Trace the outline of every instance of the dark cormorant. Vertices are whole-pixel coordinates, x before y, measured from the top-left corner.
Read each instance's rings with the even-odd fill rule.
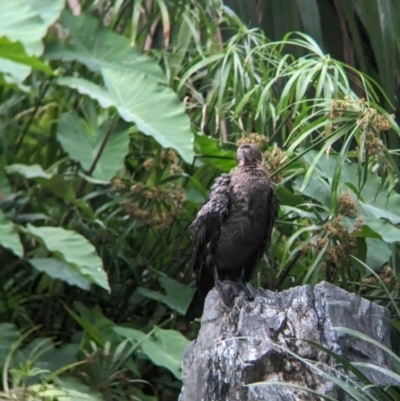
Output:
[[[202,207],[190,227],[193,247],[192,259],[193,267],[196,277],[197,289],[185,316],[189,321],[202,315],[206,295],[216,285],[225,304],[232,305],[235,297],[242,289],[249,298],[255,297],[255,290],[248,284],[264,252],[269,249],[274,222],[278,213],[279,201],[272,187],[268,176],[262,164],[262,153],[255,145],[245,144],[238,148],[236,156],[238,167],[234,172],[222,175],[215,180],[208,199]]]

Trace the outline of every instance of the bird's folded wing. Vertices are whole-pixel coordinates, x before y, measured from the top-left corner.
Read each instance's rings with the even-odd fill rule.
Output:
[[[230,207],[229,188],[231,181],[231,174],[225,174],[217,178],[211,189],[208,201],[203,206],[198,213],[196,218],[191,225],[190,228],[192,234],[193,252],[193,267],[195,271],[199,269],[203,260],[199,260],[199,258],[203,259],[205,256],[205,248],[209,242],[216,243],[219,233],[221,224],[225,221],[229,214]]]

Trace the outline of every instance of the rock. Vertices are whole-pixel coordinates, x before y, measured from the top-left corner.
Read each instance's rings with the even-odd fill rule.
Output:
[[[350,400],[349,396],[325,374],[338,377],[329,367],[341,369],[336,361],[318,348],[302,340],[309,340],[318,343],[351,361],[369,362],[393,370],[392,361],[380,348],[347,334],[335,331],[333,327],[344,327],[361,332],[390,348],[389,325],[384,319],[390,316],[386,309],[326,282],[322,282],[313,289],[306,285],[278,293],[261,290],[263,295],[257,296],[253,302],[248,302],[242,293],[236,300],[233,308],[227,308],[214,288],[207,297],[200,331],[196,340],[191,343],[185,353],[183,361],[183,386],[179,401],[275,401],[320,400],[319,396],[293,386],[294,385],[305,387],[340,400]],[[364,368],[363,373],[374,383],[393,383],[386,376],[374,370]],[[270,385],[277,381],[292,385]],[[261,382],[265,384],[248,386],[247,385]],[[314,370],[319,369],[322,375]],[[302,362],[295,354],[302,358]]]

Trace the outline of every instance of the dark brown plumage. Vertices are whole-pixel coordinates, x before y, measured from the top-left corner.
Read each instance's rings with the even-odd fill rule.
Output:
[[[217,178],[211,189],[209,198],[199,211],[196,218],[190,226],[193,246],[192,261],[196,277],[197,290],[186,313],[186,319],[191,320],[202,315],[206,294],[212,289],[215,284],[226,304],[231,305],[235,296],[242,290],[250,297],[256,292],[247,283],[251,278],[264,252],[269,248],[273,226],[279,209],[279,201],[271,185],[270,181],[262,164],[262,156],[260,151],[255,145],[245,144],[238,148],[236,157],[238,164],[237,170],[229,174],[224,174]]]

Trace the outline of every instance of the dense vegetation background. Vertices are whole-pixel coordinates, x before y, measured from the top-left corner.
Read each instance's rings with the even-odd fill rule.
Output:
[[[393,0],[248,0],[15,0],[1,3],[0,22],[0,255],[0,366],[2,370],[1,398],[24,400],[176,400],[180,390],[180,363],[185,346],[196,335],[197,323],[185,328],[181,320],[193,292],[188,228],[216,176],[235,167],[234,152],[238,143],[253,142],[260,146],[282,204],[270,252],[261,264],[253,284],[279,290],[324,279],[390,307],[396,317],[399,283],[400,197],[398,193],[399,129],[395,121],[399,111],[400,2]],[[398,400],[395,394],[359,388],[359,400]]]

